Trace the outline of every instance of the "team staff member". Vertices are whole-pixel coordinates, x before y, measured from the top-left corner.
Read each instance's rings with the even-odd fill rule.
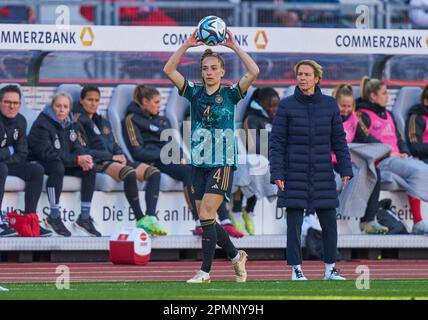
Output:
[[[418,158],[428,164],[428,85],[424,87],[421,96],[421,103],[413,106],[409,111],[407,119],[406,132],[406,137],[409,148],[412,155]]]
[[[337,232],[336,209],[339,204],[330,152],[334,150],[338,162],[337,169],[341,176],[344,185],[353,176],[351,162],[341,118],[337,104],[334,98],[322,94],[319,85],[322,75],[322,67],[313,60],[302,60],[296,64],[294,71],[296,76],[297,84],[294,94],[281,100],[277,113],[274,119],[269,143],[270,151],[270,163],[271,179],[279,188],[277,207],[287,207],[287,263],[292,266],[292,280],[306,280],[301,268],[302,259],[301,252],[301,233],[304,209],[316,211],[321,224],[324,249],[325,275],[324,280],[345,280],[338,273],[335,267],[337,247]]]
[[[37,205],[41,194],[42,188],[44,171],[42,166],[36,163],[27,162],[28,148],[26,133],[27,123],[25,118],[19,112],[21,104],[22,95],[20,89],[14,85],[8,85],[0,89],[0,125],[2,128],[0,130],[3,134],[0,144],[0,205],[4,195],[6,177],[9,175],[18,177],[25,181],[25,205],[24,214],[29,215],[37,223],[31,225],[32,233],[36,235],[45,236],[50,236],[52,232],[41,227],[38,223],[38,217],[36,213]],[[3,232],[8,233],[8,228],[3,225]]]
[[[112,132],[110,122],[97,113],[100,102],[100,91],[98,87],[94,86],[85,86],[81,92],[79,104],[75,105],[74,114],[74,119],[80,123],[83,130],[79,136],[81,144],[88,149],[89,154],[94,158],[97,172],[103,172],[109,175],[117,181],[123,181],[125,195],[136,217],[138,227],[142,228],[152,235],[166,235],[167,231],[161,226],[156,217],[156,209],[158,198],[160,182],[160,173],[158,169],[144,163],[134,162],[128,161],[122,150],[116,140]],[[147,181],[145,193],[146,207],[146,216],[142,210],[140,204],[138,192],[137,179],[140,181]]]
[[[226,251],[228,256],[232,261],[236,276],[236,281],[245,283],[247,276],[245,265],[248,256],[243,250],[238,251],[230,240],[229,236],[222,226],[216,223],[216,213],[224,198],[229,199],[233,172],[237,165],[237,154],[235,136],[235,117],[236,105],[246,92],[259,73],[259,68],[249,55],[242,50],[237,44],[232,33],[228,30],[228,38],[222,44],[235,52],[244,64],[247,71],[237,84],[229,87],[221,85],[221,80],[225,73],[225,66],[223,58],[209,49],[205,51],[201,58],[200,67],[203,85],[199,85],[187,80],[177,70],[181,58],[189,48],[203,45],[196,39],[196,30],[170,58],[164,68],[164,72],[179,90],[180,94],[191,102],[191,128],[192,140],[191,144],[192,184],[199,216],[203,230],[202,242],[203,260],[201,268],[195,276],[187,282],[194,283],[210,282],[209,274],[217,242]],[[206,134],[212,139],[200,139],[195,136]],[[221,147],[222,153],[216,154],[217,146]],[[215,138],[220,130],[221,139]],[[224,140],[223,135],[228,136]]]
[[[28,137],[30,153],[30,159],[38,161],[45,169],[45,173],[48,177],[46,186],[50,208],[50,214],[44,221],[59,235],[66,237],[72,236],[70,232],[61,221],[59,200],[62,192],[64,175],[76,176],[82,178],[81,189],[81,213],[76,221],[76,225],[91,236],[101,237],[101,235],[96,229],[90,214],[91,203],[95,186],[96,173],[92,157],[88,155],[78,141],[76,125],[70,112],[72,107],[72,99],[68,94],[60,93],[54,96],[50,105],[47,105],[34,122]]]

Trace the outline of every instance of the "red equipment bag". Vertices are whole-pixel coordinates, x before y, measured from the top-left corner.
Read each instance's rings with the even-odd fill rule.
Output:
[[[26,237],[40,237],[40,228],[38,219],[38,215],[36,213],[26,214],[20,214],[16,212],[8,212],[7,214],[9,227],[17,231],[19,236]]]

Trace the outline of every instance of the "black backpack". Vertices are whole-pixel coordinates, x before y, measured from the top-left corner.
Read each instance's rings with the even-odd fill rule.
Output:
[[[313,228],[309,228],[307,232],[306,241],[306,252],[305,259],[310,260],[322,260],[324,256],[323,244],[322,237],[322,232],[318,230]],[[338,249],[336,255],[336,260],[338,261],[342,260],[342,257]]]
[[[380,224],[385,226],[389,228],[389,232],[386,234],[409,234],[404,224],[402,223],[397,214],[391,207],[392,203],[391,199],[387,198],[379,201],[379,209],[377,215],[377,219]]]

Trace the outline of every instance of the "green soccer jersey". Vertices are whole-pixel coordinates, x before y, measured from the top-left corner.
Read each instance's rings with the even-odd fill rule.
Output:
[[[208,95],[203,85],[197,84],[186,80],[181,95],[190,101],[191,131],[191,164],[200,167],[237,166],[237,148],[235,134],[235,118],[236,104],[245,96],[241,92],[238,84],[231,86],[221,86],[215,93]]]

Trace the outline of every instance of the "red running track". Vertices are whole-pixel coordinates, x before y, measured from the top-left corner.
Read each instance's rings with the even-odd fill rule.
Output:
[[[57,266],[66,265],[70,271],[70,281],[94,282],[105,281],[156,281],[175,280],[179,281],[186,280],[192,276],[200,266],[200,261],[182,261],[162,262],[154,261],[145,266],[121,265],[115,265],[108,263],[0,263],[0,283],[55,282],[61,271],[56,272]],[[355,272],[358,266],[365,266],[369,267],[371,279],[402,279],[409,278],[428,279],[428,260],[355,260],[351,262],[340,262],[336,264],[342,275],[349,279],[355,279],[360,273]],[[247,264],[248,280],[288,280],[290,276],[290,270],[285,261],[249,261]],[[214,262],[211,274],[211,280],[234,280],[234,275],[230,261],[219,260]],[[312,261],[304,261],[303,266],[304,275],[312,280],[322,279],[324,266],[322,262]]]

